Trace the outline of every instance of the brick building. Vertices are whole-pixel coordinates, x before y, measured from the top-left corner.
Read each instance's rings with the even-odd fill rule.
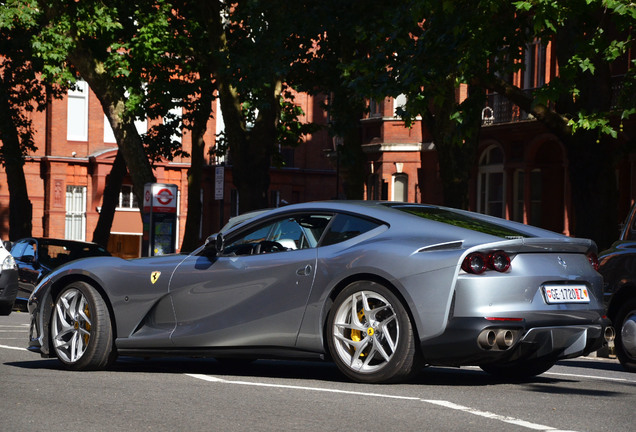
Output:
[[[568,171],[568,160],[565,148],[558,138],[541,123],[509,102],[503,95],[489,94],[483,110],[478,153],[473,170],[469,194],[470,210],[537,226],[568,235],[573,212]],[[405,128],[404,123],[395,117],[396,108],[404,104],[404,99],[386,98],[378,103],[372,103],[368,117],[362,120],[363,130],[363,146],[367,155],[367,177],[366,199],[404,200],[437,204],[443,202],[435,145],[430,136],[422,136],[421,126],[417,120],[411,129]],[[512,83],[527,92],[541,87],[557,74],[558,68],[552,42],[544,45],[538,41],[526,48],[524,69],[512,76]],[[632,154],[620,162],[615,172],[619,191],[619,219],[625,217],[636,194],[636,154]],[[613,65],[614,92],[619,91],[622,75],[626,73],[630,58]],[[619,139],[630,139],[627,133]],[[630,129],[635,128],[632,119]]]
[[[97,98],[84,82],[80,82],[78,90],[70,90],[64,98],[51,100],[46,110],[32,115],[37,151],[27,156],[24,168],[30,198],[33,208],[33,236],[55,237],[91,241],[102,203],[102,195],[117,152],[116,141]],[[272,169],[271,190],[273,204],[334,198],[336,185],[335,170],[325,155],[325,149],[331,148],[332,143],[326,133],[322,132],[308,138],[301,147],[285,152],[286,168]],[[114,219],[108,248],[113,254],[124,257],[135,257],[141,254],[142,223],[138,203],[132,192],[132,181],[126,176],[120,192],[119,202]],[[237,211],[237,198],[231,182],[231,166],[224,170],[224,200],[215,200],[215,164],[223,162],[210,157],[205,170],[202,188],[203,209],[202,238],[217,230]],[[177,251],[181,243],[186,216],[188,158],[178,157],[171,161],[164,161],[155,165],[154,173],[158,183],[176,184],[179,189]],[[4,169],[0,167],[0,237],[6,240],[8,236],[8,220],[9,194]],[[324,116],[317,106],[319,102],[308,96],[299,95],[296,101],[301,105],[309,119]],[[215,135],[222,126],[222,119],[216,108],[206,134],[206,143],[214,145]],[[191,148],[190,136],[184,131],[181,144],[186,152]],[[147,130],[148,122],[138,122],[137,127],[140,132]]]
[[[33,208],[33,235],[91,240],[99,214],[103,192],[117,149],[114,138],[96,96],[87,87],[82,91],[71,91],[64,99],[52,100],[46,112],[34,114],[37,152],[26,158],[25,171]],[[531,224],[569,235],[572,210],[566,151],[559,139],[537,121],[500,95],[490,94],[485,102],[479,148],[472,174],[470,189],[470,210]],[[442,204],[443,198],[434,141],[422,129],[418,121],[409,129],[395,115],[396,109],[406,101],[401,97],[370,102],[368,114],[361,121],[363,149],[367,156],[365,198]],[[271,168],[270,201],[272,206],[338,197],[339,178],[335,164],[327,155],[334,153],[335,143],[324,130],[309,137],[298,149],[283,149],[285,168]],[[202,238],[218,230],[238,209],[238,196],[231,183],[231,165],[211,156],[205,169],[201,194],[203,205]],[[126,257],[139,256],[143,228],[129,179],[124,181],[113,226],[109,249],[114,254]],[[525,68],[512,77],[513,84],[530,91],[547,83],[557,71],[552,45],[537,44],[527,47]],[[178,247],[181,243],[185,223],[188,158],[177,158],[155,165],[157,182],[176,184],[180,192],[178,210]],[[635,158],[624,158],[616,169],[620,195],[620,217],[625,215],[636,193]],[[305,112],[305,120],[321,124],[328,122],[321,99],[298,93],[295,100]],[[0,167],[0,232],[4,240],[8,232],[8,194],[4,172]],[[207,130],[206,143],[213,145],[216,135],[224,126],[217,108]],[[218,166],[224,166],[223,199],[216,199],[215,177]],[[618,84],[627,67],[614,67]],[[186,131],[182,139],[184,150],[189,151],[190,139]],[[138,128],[143,132],[148,125],[139,123]]]

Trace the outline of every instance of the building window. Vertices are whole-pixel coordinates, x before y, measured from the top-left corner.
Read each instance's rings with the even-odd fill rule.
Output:
[[[382,103],[372,99],[369,102],[369,117],[382,117]]]
[[[542,198],[543,194],[542,187],[542,173],[540,169],[535,169],[530,174],[530,210],[528,220],[528,224],[536,226],[542,226]]]
[[[180,127],[182,123],[183,112],[183,108],[179,106],[170,109],[168,114],[163,120],[164,124],[168,124],[170,123],[174,124],[178,124],[179,130],[175,134],[171,136],[171,141],[176,142],[180,144],[182,143],[182,131]]]
[[[544,85],[546,81],[546,65],[547,49],[546,45],[542,44],[540,40],[536,40],[526,47],[525,56],[525,66],[523,74],[523,89],[529,89],[538,88]]]
[[[114,133],[107,116],[105,114],[104,117],[104,142],[107,143],[116,143],[116,139],[114,135]]]
[[[503,165],[503,152],[501,148],[497,146],[492,146],[485,151],[480,160],[478,175],[478,212],[499,217],[505,217],[504,211],[505,207],[504,196],[505,198],[505,187]]]
[[[516,170],[514,174],[514,201],[513,220],[519,222],[524,223],[525,203],[525,172],[522,170]]]
[[[114,132],[106,115],[104,115],[104,143],[116,143],[116,139],[114,135]],[[134,123],[137,131],[140,136],[146,134],[148,128],[146,119],[142,120],[135,120]]]
[[[85,241],[86,223],[86,187],[82,186],[67,186],[66,191],[66,208],[65,231],[65,239]]]
[[[122,185],[119,196],[118,209],[139,209],[139,204],[136,196],[133,192],[133,185]]]
[[[407,101],[406,95],[402,94],[401,94],[395,98],[393,102],[393,110],[394,116],[399,117],[398,113],[397,112],[399,108],[404,109],[405,105],[406,105]]]
[[[88,84],[84,81],[76,81],[75,88],[68,91],[67,106],[67,139],[73,141],[88,141]]]
[[[393,175],[393,193],[392,200],[395,201],[405,202],[408,201],[408,175],[403,173],[397,173]]]

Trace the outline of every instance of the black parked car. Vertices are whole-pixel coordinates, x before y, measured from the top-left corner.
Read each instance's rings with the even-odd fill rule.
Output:
[[[26,304],[30,295],[35,287],[43,277],[59,266],[80,258],[111,255],[106,249],[95,243],[61,239],[45,238],[32,238],[21,239],[13,243],[10,251],[18,265],[18,291],[14,306],[14,309],[26,311]]]
[[[615,349],[617,357],[624,368],[629,371],[636,372],[636,204],[631,210],[620,233],[619,239],[607,250],[600,253],[599,260],[599,272],[603,275],[605,284],[604,299],[608,316],[611,320],[616,330]]]

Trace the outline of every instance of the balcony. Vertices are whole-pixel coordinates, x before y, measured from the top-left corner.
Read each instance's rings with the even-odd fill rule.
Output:
[[[522,110],[516,105],[512,103],[503,95],[496,93],[492,93],[487,96],[487,102],[486,106],[482,111],[482,125],[487,126],[496,124],[509,123],[529,120],[533,120],[534,117]],[[530,95],[534,89],[528,89],[523,92]]]
[[[498,124],[534,120],[532,114],[527,113],[511,102],[503,95],[496,93],[492,93],[487,96],[487,101],[486,105],[482,111],[482,126],[486,126]],[[610,109],[615,110],[620,109],[620,97],[623,87],[624,75],[612,77],[611,84],[611,92]],[[525,89],[524,93],[530,95],[535,89]]]

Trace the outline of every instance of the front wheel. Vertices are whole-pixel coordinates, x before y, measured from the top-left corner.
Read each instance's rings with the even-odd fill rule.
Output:
[[[347,376],[353,380],[366,383],[393,382],[404,380],[417,371],[420,364],[415,342],[414,334],[409,315],[399,299],[388,289],[382,285],[369,281],[353,282],[337,296],[330,311],[327,323],[327,340],[329,351],[338,368]]]
[[[64,288],[55,301],[50,327],[52,346],[57,357],[68,369],[77,370],[87,370],[104,369],[114,361],[116,354],[113,343],[113,334],[111,321],[108,309],[103,299],[94,287],[84,282],[74,282]]]
[[[497,364],[481,365],[480,368],[490,374],[502,378],[512,380],[521,380],[531,378],[541,374],[553,367],[556,362],[557,361],[551,358],[545,359],[524,360],[501,364]]]
[[[629,299],[618,311],[613,321],[616,329],[616,337],[614,342],[615,346],[616,355],[624,369],[631,372],[636,372],[636,299]]]

